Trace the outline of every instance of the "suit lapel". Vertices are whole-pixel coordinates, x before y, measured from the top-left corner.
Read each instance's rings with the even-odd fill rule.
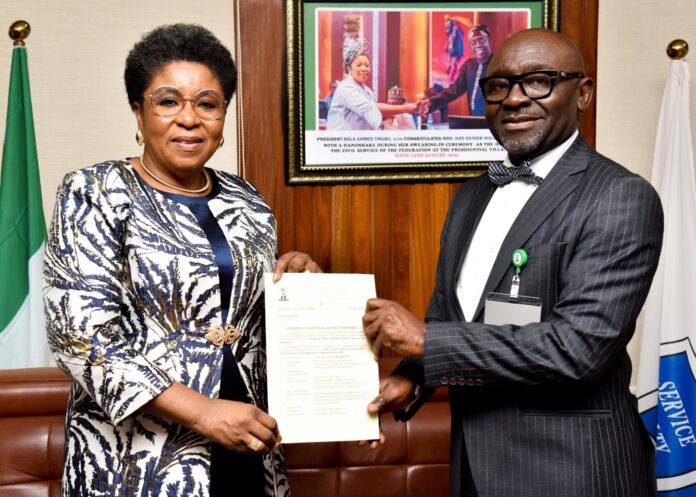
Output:
[[[490,273],[482,295],[484,297],[497,288],[506,272],[510,268],[512,252],[516,249],[523,247],[525,243],[536,231],[557,207],[561,201],[577,188],[580,178],[577,174],[585,170],[589,157],[592,152],[582,137],[578,136],[569,149],[561,158],[527,202],[514,222],[503,243]],[[474,315],[473,322],[478,319],[483,309],[484,298],[482,298]]]

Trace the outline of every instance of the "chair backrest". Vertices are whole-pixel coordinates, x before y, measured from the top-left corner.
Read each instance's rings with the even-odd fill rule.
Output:
[[[387,444],[375,450],[359,446],[354,442],[339,442],[289,445],[285,446],[290,485],[294,497],[436,497],[449,495],[449,473],[450,417],[446,390],[442,389],[407,423],[397,423],[390,414],[382,416],[381,427],[387,438]],[[33,369],[0,370],[0,497],[59,497],[64,457],[64,418],[71,381],[67,375],[57,368],[31,368]],[[395,361],[389,360],[380,366],[380,373],[383,377],[392,370]]]
[[[57,368],[31,368],[0,371],[0,495],[4,497],[59,497],[64,456],[64,418],[71,381],[67,375]]]
[[[446,497],[450,495],[449,463],[450,431],[450,413],[446,390],[442,389],[407,423],[396,422],[390,414],[381,417],[381,428],[386,437],[386,444],[374,450],[364,447],[358,447],[356,442],[344,442],[286,445],[286,458],[291,489],[293,497]]]

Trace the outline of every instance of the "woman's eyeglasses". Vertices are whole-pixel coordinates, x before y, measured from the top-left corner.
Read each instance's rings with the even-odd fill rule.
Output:
[[[187,101],[191,102],[193,109],[202,120],[212,121],[219,119],[225,112],[226,102],[221,94],[215,90],[205,89],[201,90],[193,97],[184,97],[178,89],[173,87],[163,86],[157,88],[149,96],[152,107],[156,115],[165,118],[169,118],[177,116],[183,109]]]

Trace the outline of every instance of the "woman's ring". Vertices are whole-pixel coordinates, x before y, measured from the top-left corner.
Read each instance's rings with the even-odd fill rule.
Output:
[[[251,450],[255,452],[258,452],[262,450],[265,446],[265,445],[262,441],[255,437],[252,437],[252,439],[248,444],[247,442],[247,447]]]

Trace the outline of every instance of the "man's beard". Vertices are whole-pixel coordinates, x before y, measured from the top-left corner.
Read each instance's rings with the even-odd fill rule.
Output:
[[[545,138],[544,134],[544,130],[538,130],[534,135],[518,138],[510,137],[503,134],[499,135],[499,142],[508,152],[511,156],[524,158],[528,158],[532,157],[544,142]]]

